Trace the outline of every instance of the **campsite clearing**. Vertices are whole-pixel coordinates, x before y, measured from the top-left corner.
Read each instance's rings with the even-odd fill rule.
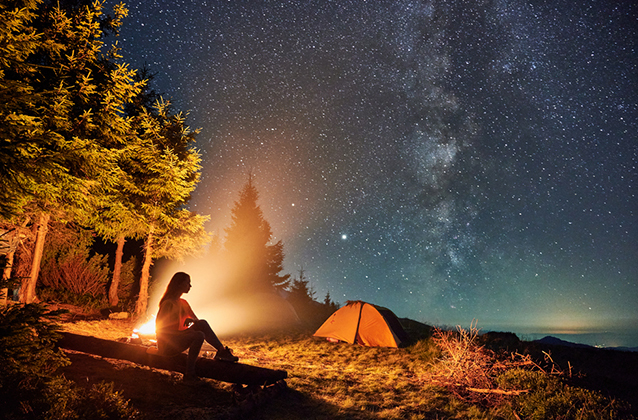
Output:
[[[443,355],[432,339],[422,339],[405,348],[368,347],[343,343],[330,343],[324,339],[311,337],[312,332],[293,333],[260,337],[224,337],[225,343],[232,347],[242,363],[288,371],[288,390],[262,403],[249,414],[237,418],[282,419],[315,418],[322,419],[359,419],[452,418],[475,419],[493,418],[497,415],[514,419],[513,410],[530,409],[534,407],[517,405],[525,396],[503,396],[500,405],[493,406],[465,401],[445,388],[430,380],[432,372]],[[236,399],[231,385],[207,379],[198,385],[182,384],[180,374],[142,367],[129,362],[94,357],[80,353],[71,353],[72,365],[65,369],[66,376],[85,386],[100,380],[114,383],[116,389],[148,418],[165,419],[226,419],[237,413]],[[132,326],[124,321],[82,321],[64,324],[65,331],[113,339],[129,334]],[[574,403],[569,406],[585,403],[593,410],[600,411],[593,418],[603,418],[618,405],[601,405],[592,399]],[[605,360],[600,356],[597,361],[598,365]],[[537,399],[539,404],[549,399]]]

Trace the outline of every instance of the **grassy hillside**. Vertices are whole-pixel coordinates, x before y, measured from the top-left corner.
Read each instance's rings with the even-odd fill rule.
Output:
[[[182,383],[180,374],[141,367],[125,362],[99,358],[70,352],[72,364],[64,370],[68,377],[85,384],[101,381],[111,382],[132,405],[150,418],[195,418],[322,419],[486,419],[491,418],[514,419],[599,419],[632,418],[632,388],[636,389],[636,354],[602,351],[591,354],[575,349],[539,347],[535,344],[521,342],[512,334],[478,334],[477,330],[438,331],[421,324],[404,320],[414,340],[406,347],[398,349],[371,348],[341,343],[335,344],[311,337],[310,330],[259,337],[225,337],[225,343],[232,347],[243,363],[288,370],[287,390],[264,400],[245,403],[247,389],[240,393],[231,385],[207,379],[195,385]],[[66,331],[112,339],[129,335],[133,327],[126,321],[83,321],[63,324]]]

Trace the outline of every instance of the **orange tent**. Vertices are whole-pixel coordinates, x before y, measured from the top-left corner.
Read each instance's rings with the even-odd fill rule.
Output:
[[[367,346],[390,347],[398,347],[402,341],[407,341],[407,336],[395,314],[388,309],[361,301],[348,301],[345,306],[334,312],[314,334],[313,336],[344,341],[352,344],[356,343]]]

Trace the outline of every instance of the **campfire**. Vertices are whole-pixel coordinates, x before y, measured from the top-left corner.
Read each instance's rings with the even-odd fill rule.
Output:
[[[145,340],[149,341],[154,344],[156,343],[155,330],[155,316],[153,315],[149,321],[133,329],[133,331],[130,337],[130,342],[135,343],[141,343]]]

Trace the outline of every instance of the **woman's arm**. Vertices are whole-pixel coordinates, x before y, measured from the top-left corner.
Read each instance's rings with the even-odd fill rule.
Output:
[[[178,331],[180,328],[180,318],[179,307],[173,301],[166,299],[160,306],[156,319],[156,332]]]
[[[180,319],[184,321],[182,321],[182,325],[187,328],[198,320],[198,317],[194,313],[192,309],[186,300],[180,298]]]

